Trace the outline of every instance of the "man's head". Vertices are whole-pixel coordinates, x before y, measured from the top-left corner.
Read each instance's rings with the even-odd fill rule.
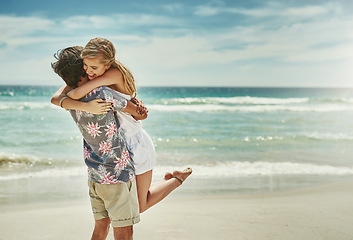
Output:
[[[83,68],[83,61],[81,57],[81,53],[84,47],[76,46],[74,47],[69,47],[62,50],[55,54],[54,57],[58,60],[51,65],[55,73],[56,73],[65,81],[67,85],[74,88],[77,87],[82,78],[86,78],[86,74]]]

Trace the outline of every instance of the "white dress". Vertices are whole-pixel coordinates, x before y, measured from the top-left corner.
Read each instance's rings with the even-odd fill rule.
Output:
[[[153,169],[155,165],[156,160],[155,149],[151,138],[147,132],[142,128],[142,124],[140,120],[135,120],[129,113],[116,111],[117,116],[119,120],[121,131],[125,134],[126,145],[131,157],[134,162],[135,166],[135,174],[139,175]],[[131,96],[118,92],[121,96],[130,101]]]

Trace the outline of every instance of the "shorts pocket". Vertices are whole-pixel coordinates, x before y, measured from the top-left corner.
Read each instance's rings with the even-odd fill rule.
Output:
[[[132,186],[132,181],[128,182],[127,181],[126,185],[128,189],[129,192],[131,192]]]

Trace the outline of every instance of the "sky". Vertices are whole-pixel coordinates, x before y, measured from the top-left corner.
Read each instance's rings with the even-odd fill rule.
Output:
[[[122,0],[87,1],[0,0],[0,85],[51,85],[60,86],[64,82],[52,71],[50,63],[55,61],[53,55],[59,50],[69,46],[84,46],[91,38],[100,37],[109,39],[114,45],[117,51],[116,58],[129,68],[135,77],[137,86],[214,86],[255,87],[353,87],[353,1],[349,0],[242,0],[202,0],[180,0],[176,1],[158,0],[145,1],[141,0],[121,1]]]

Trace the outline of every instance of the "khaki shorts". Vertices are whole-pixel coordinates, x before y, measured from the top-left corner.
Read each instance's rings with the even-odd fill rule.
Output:
[[[123,227],[132,225],[138,223],[140,220],[139,211],[139,207],[137,194],[136,181],[126,182],[127,183],[107,184],[101,184],[90,181],[88,183],[89,188],[89,192],[91,203],[92,208],[95,220],[98,220],[109,217],[110,218],[112,227]]]

